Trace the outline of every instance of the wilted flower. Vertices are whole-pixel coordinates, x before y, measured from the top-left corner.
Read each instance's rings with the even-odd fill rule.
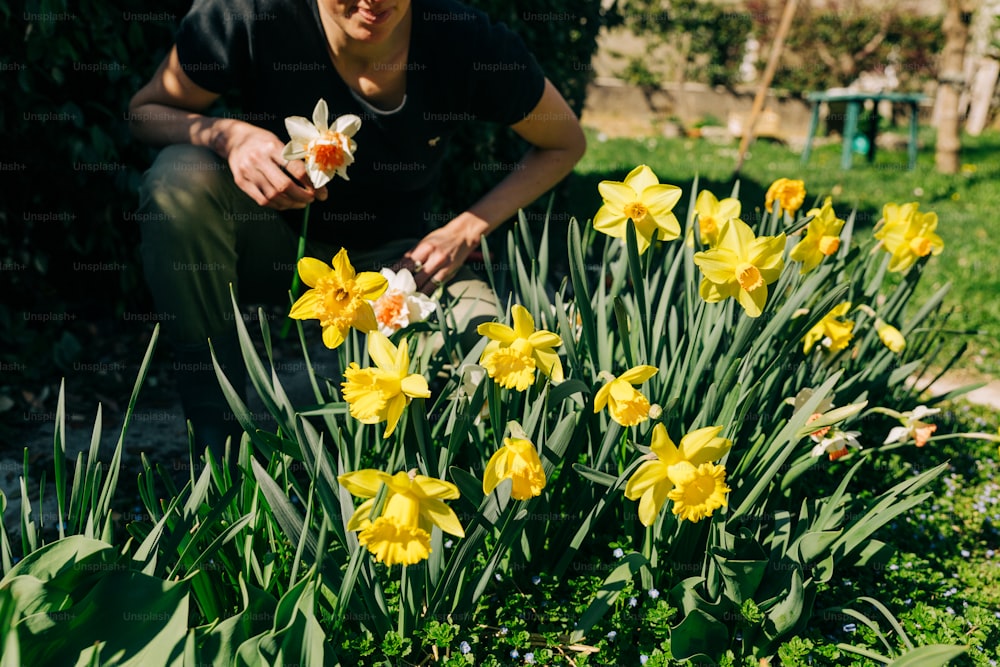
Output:
[[[310,287],[292,306],[289,317],[295,319],[318,319],[323,329],[323,342],[329,348],[334,349],[344,342],[347,331],[352,327],[364,332],[377,329],[377,323],[371,302],[379,297],[387,287],[386,277],[374,272],[364,272],[357,274],[350,262],[346,250],[342,248],[333,259],[332,268],[318,259],[305,257],[298,261],[297,270],[303,282]]]
[[[284,148],[282,157],[287,160],[305,159],[308,176],[314,187],[319,188],[326,184],[337,174],[348,181],[347,167],[353,163],[356,144],[352,138],[360,128],[361,120],[358,116],[350,114],[338,117],[330,127],[328,123],[329,112],[325,100],[320,99],[313,110],[312,121],[300,116],[293,116],[285,119],[286,128],[291,138]]]
[[[614,421],[623,426],[634,426],[648,419],[651,407],[647,398],[632,385],[642,384],[658,372],[656,367],[645,365],[639,365],[628,370],[617,378],[613,378],[600,388],[594,397],[594,413],[598,412],[607,406],[611,417]]]
[[[943,251],[944,241],[935,232],[938,221],[937,215],[933,212],[923,213],[918,211],[919,203],[911,202],[901,206],[893,203],[886,204],[883,209],[883,217],[876,226],[874,237],[881,240],[883,246],[892,256],[888,268],[889,272],[902,272],[911,267],[917,259],[929,255],[938,255]]]
[[[680,226],[672,210],[682,195],[679,187],[660,183],[654,173],[647,165],[640,165],[632,170],[626,177],[624,182],[604,181],[599,183],[598,188],[604,202],[593,219],[594,228],[610,236],[622,239],[626,238],[627,221],[631,219],[635,225],[638,253],[643,254],[655,239],[674,240],[680,235]]]
[[[730,440],[718,436],[723,427],[717,426],[698,429],[685,435],[678,446],[673,443],[662,423],[653,427],[650,459],[641,464],[626,484],[625,495],[631,500],[639,500],[638,515],[644,526],[652,526],[667,498],[674,500],[673,513],[684,519],[696,521],[712,514],[714,510],[727,504],[725,495],[730,490],[725,484],[725,466],[709,463],[722,457],[733,444]]]
[[[351,415],[363,423],[372,424],[387,421],[384,437],[389,437],[395,429],[405,407],[412,398],[427,398],[431,396],[426,379],[421,374],[409,374],[409,352],[406,339],[402,338],[397,349],[387,338],[376,330],[368,334],[368,352],[376,367],[362,368],[354,361],[345,372],[346,381],[342,384],[343,398],[348,402]]]
[[[552,349],[562,344],[561,338],[554,333],[544,330],[535,330],[534,321],[530,313],[522,305],[514,304],[511,310],[514,328],[495,322],[480,324],[477,329],[479,333],[490,339],[481,356],[480,363],[491,377],[504,387],[524,391],[534,383],[536,367],[556,382],[563,381],[563,370],[558,354]]]
[[[804,274],[818,266],[824,257],[832,255],[840,248],[840,233],[845,221],[836,217],[832,207],[831,198],[827,197],[822,208],[810,210],[806,215],[813,216],[808,224],[805,237],[792,249],[789,256],[793,260],[802,262],[800,273]]]
[[[430,552],[430,533],[433,525],[454,536],[464,537],[464,531],[454,511],[444,503],[444,499],[457,499],[460,495],[456,486],[448,482],[420,475],[415,472],[399,472],[394,475],[370,468],[338,476],[338,480],[352,495],[367,499],[358,506],[348,523],[347,530],[359,531],[359,543],[368,548],[378,561],[390,566],[397,564],[413,565],[427,558]],[[384,483],[388,489],[381,514],[373,520],[370,519],[376,496]]]
[[[842,302],[835,307],[807,332],[803,339],[803,353],[808,353],[816,343],[820,342],[831,354],[845,349],[853,337],[852,331],[855,324],[853,320],[841,320],[851,310],[851,302]]]
[[[410,270],[403,268],[398,273],[384,267],[379,273],[387,279],[387,290],[372,304],[380,333],[389,336],[412,323],[426,320],[436,309],[435,300],[418,291]]]
[[[759,317],[768,297],[767,285],[777,281],[784,264],[785,235],[757,237],[746,223],[738,219],[733,219],[723,224],[717,246],[695,254],[693,260],[704,276],[700,285],[700,295],[707,302],[714,303],[730,297],[735,298],[750,317]]]
[[[785,178],[779,178],[770,185],[765,196],[765,208],[769,213],[773,212],[773,203],[777,201],[783,211],[793,216],[802,205],[805,199],[804,181]]]
[[[504,438],[504,445],[492,455],[485,468],[483,486],[484,493],[489,494],[505,479],[512,479],[511,497],[521,501],[540,495],[546,484],[545,474],[535,444],[524,438]]]

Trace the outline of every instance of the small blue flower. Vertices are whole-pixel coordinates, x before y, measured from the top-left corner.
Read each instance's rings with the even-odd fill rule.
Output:
[[[970,551],[966,549],[961,549],[960,553],[963,558],[969,558],[971,554],[970,555]]]
[[[638,599],[634,597],[630,597],[628,601],[629,606],[632,607],[636,607],[638,603]]]
[[[529,652],[524,655],[524,659],[525,663],[530,664],[534,664],[535,662],[534,656],[532,652]]]
[[[453,540],[449,539],[444,542],[444,547],[447,548],[451,548],[453,545]]]
[[[541,581],[541,577],[537,575],[536,575],[532,577],[532,582],[534,585],[538,585]]]
[[[495,573],[495,575],[494,576],[496,581],[502,581],[502,577],[500,573]]]
[[[648,591],[649,598],[656,599],[658,598],[660,594],[658,590],[654,588],[653,588]]]
[[[471,647],[467,641],[462,641],[459,646],[460,650],[463,655],[471,652]]]
[[[614,630],[610,630],[606,635],[608,640],[613,641],[614,641],[618,633]]]
[[[620,547],[614,549],[613,554],[614,557],[619,559],[623,557],[624,555],[624,551]]]
[[[510,652],[510,657],[515,659],[519,657],[519,653],[517,649],[512,649]]]
[[[499,631],[500,636],[505,636],[507,635],[509,631],[507,627],[506,626],[502,626]]]
[[[639,658],[640,660],[640,665],[645,665],[649,658],[646,654],[641,654]]]

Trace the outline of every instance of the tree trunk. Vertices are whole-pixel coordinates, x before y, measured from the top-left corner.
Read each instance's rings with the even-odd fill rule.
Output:
[[[970,13],[964,9],[962,0],[946,0],[946,11],[942,26],[945,38],[940,71],[937,102],[939,111],[936,150],[936,167],[939,172],[953,174],[959,171],[959,152],[961,147],[960,136],[959,100],[963,83],[964,56],[969,34]]]

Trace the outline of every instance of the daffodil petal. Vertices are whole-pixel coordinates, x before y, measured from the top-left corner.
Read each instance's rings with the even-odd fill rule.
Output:
[[[394,368],[395,364],[397,349],[386,336],[377,331],[373,331],[368,334],[367,346],[369,355],[378,367],[384,370],[389,370]]]
[[[743,289],[739,289],[737,295],[737,300],[744,309],[748,316],[755,318],[760,316],[767,300],[768,290],[766,284],[761,286],[749,292]]]
[[[594,412],[596,413],[603,409],[607,404],[610,394],[612,381],[603,385],[603,386],[599,388],[594,397]]]
[[[325,132],[328,128],[328,123],[329,113],[327,104],[323,98],[320,98],[314,108],[312,115],[312,122],[315,127],[320,133]]]
[[[729,439],[718,437],[723,426],[714,426],[701,428],[686,434],[681,440],[679,449],[682,456],[694,465],[718,460],[727,453],[733,444]]]
[[[638,200],[638,193],[631,187],[624,183],[606,180],[598,183],[598,190],[607,205],[618,212],[623,212],[626,205]]]
[[[289,317],[293,319],[317,319],[317,308],[321,306],[323,300],[319,291],[311,289],[302,294],[294,303],[289,313]]]
[[[649,489],[656,484],[662,482],[666,477],[666,466],[660,461],[644,461],[637,469],[629,479],[626,484],[625,493],[626,498],[633,500],[637,499],[641,496]]]
[[[731,250],[721,247],[716,247],[701,252],[695,253],[692,260],[701,270],[706,279],[714,283],[723,284],[735,281],[735,271],[739,261],[738,256]]]
[[[358,305],[358,309],[355,314],[352,324],[358,330],[365,333],[378,330],[378,323],[370,302],[364,301]]]
[[[625,235],[625,225],[628,219],[621,209],[615,208],[609,205],[605,205],[600,208],[593,219],[592,223],[595,229],[615,238],[623,238]]]
[[[333,269],[341,280],[345,282],[355,277],[356,273],[354,268],[351,263],[346,249],[341,248],[332,260]]]
[[[344,332],[333,326],[328,326],[323,328],[322,337],[325,346],[331,349],[335,349],[345,341]]]
[[[451,483],[444,480],[433,478],[418,474],[415,479],[413,484],[423,498],[456,499],[460,497],[458,487]]]
[[[403,378],[400,384],[403,394],[412,398],[429,398],[431,395],[427,381],[424,376],[417,374],[410,374]]]
[[[510,344],[518,337],[513,329],[505,325],[495,322],[488,322],[478,325],[477,330],[478,333],[494,341],[498,341],[501,343]]]
[[[527,339],[531,334],[535,332],[535,327],[533,318],[528,310],[519,304],[513,304],[511,311],[513,329],[517,337]]]
[[[384,293],[388,287],[388,282],[385,277],[379,273],[366,271],[356,275],[354,279],[356,288],[362,295],[366,299],[372,300],[376,299]]]
[[[362,469],[362,470],[346,473],[338,476],[338,482],[353,495],[362,498],[373,498],[379,492],[381,485],[387,481],[389,477],[385,472],[372,469]]]
[[[624,184],[629,187],[637,193],[641,193],[649,187],[660,184],[658,179],[652,169],[646,165],[640,165],[636,167],[625,177]]]
[[[453,510],[440,500],[432,499],[421,500],[421,513],[425,515],[431,522],[439,527],[442,531],[458,537],[465,537],[465,532],[457,516]]]
[[[365,529],[370,523],[370,516],[372,508],[374,504],[374,498],[371,498],[361,503],[349,519],[347,526],[347,531],[357,531]]]
[[[310,257],[303,257],[298,262],[296,267],[301,280],[310,287],[315,287],[321,279],[329,276],[332,272],[330,266],[320,260]]]
[[[658,422],[654,427],[652,432],[650,450],[666,465],[671,465],[682,459],[682,454],[670,437],[664,425]]]
[[[645,526],[652,526],[655,522],[663,506],[667,499],[668,493],[672,490],[673,485],[665,482],[654,486],[645,492],[640,499],[638,510],[639,520]]]
[[[539,330],[529,335],[527,339],[533,348],[548,348],[557,347],[562,345],[561,337],[555,333],[544,330]]]
[[[619,378],[631,384],[636,385],[641,384],[655,375],[656,375],[659,369],[657,367],[646,365],[638,365],[624,372]]]
[[[665,217],[671,214],[673,208],[681,198],[682,190],[677,186],[665,184],[657,184],[648,187],[640,192],[641,201],[647,208],[648,212],[657,218]]]
[[[389,399],[385,407],[387,425],[382,437],[387,438],[391,436],[395,429],[407,403],[406,397],[402,394],[397,394]]]
[[[357,116],[352,114],[349,114],[338,117],[335,121],[331,129],[344,135],[350,137],[357,133],[361,126],[361,119]]]
[[[285,127],[290,137],[306,142],[316,139],[320,137],[320,133],[314,125],[306,118],[299,116],[294,116],[285,118]]]

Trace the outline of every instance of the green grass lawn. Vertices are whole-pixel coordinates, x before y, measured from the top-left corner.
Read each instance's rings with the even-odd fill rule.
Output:
[[[969,340],[969,349],[958,364],[958,369],[1000,377],[1000,219],[995,212],[1000,209],[1000,132],[990,132],[977,137],[963,136],[962,169],[959,175],[941,175],[934,170],[934,135],[929,129],[923,133],[917,168],[909,172],[905,151],[878,150],[875,163],[869,165],[863,156],[856,155],[852,171],[840,170],[840,142],[814,149],[808,165],[802,166],[800,154],[780,144],[757,140],[751,147],[738,179],[745,220],[753,225],[752,207],[763,208],[764,193],[771,182],[780,177],[804,179],[807,189],[807,206],[831,194],[838,216],[845,217],[857,207],[857,230],[867,234],[880,218],[884,203],[918,201],[921,211],[935,211],[940,219],[938,231],[947,244],[942,255],[931,259],[920,287],[925,297],[950,280],[953,286],[948,302],[955,310],[949,323],[956,332],[950,350],[957,350],[962,341]],[[575,170],[576,177],[571,185],[569,213],[581,220],[589,220],[602,203],[596,185],[603,179],[621,181],[633,166],[646,163],[656,172],[662,182],[681,186],[686,192],[676,211],[683,221],[693,178],[699,175],[701,188],[708,188],[718,196],[728,196],[735,182],[736,143],[722,145],[704,140],[654,138],[606,139],[588,130],[589,149]]]

